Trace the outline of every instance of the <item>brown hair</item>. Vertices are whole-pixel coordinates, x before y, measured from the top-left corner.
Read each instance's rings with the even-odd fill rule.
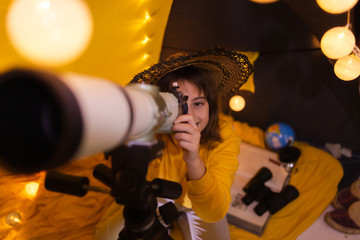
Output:
[[[205,69],[198,67],[191,66],[187,66],[182,68],[175,70],[167,74],[158,81],[158,86],[160,87],[160,91],[168,91],[173,82],[186,80],[195,85],[198,89],[198,90],[203,92],[206,99],[209,105],[209,121],[207,125],[201,133],[201,137],[200,144],[206,146],[211,149],[215,147],[216,143],[222,141],[220,134],[218,114],[219,114],[217,89],[215,87],[210,76]]]

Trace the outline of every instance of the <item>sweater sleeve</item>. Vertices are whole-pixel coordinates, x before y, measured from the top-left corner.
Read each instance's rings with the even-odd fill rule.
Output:
[[[240,150],[240,140],[233,129],[231,122],[226,121],[221,124],[221,134],[223,141],[213,150],[209,151],[208,156],[204,161],[206,168],[206,172],[203,177],[197,180],[191,180],[186,183],[188,191],[188,196],[191,201],[192,208],[201,219],[206,222],[215,222],[221,220],[227,213],[231,199],[230,191],[238,165],[237,157]]]

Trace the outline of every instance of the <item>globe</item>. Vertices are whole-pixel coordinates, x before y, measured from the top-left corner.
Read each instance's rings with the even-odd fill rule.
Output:
[[[294,131],[288,124],[279,122],[273,124],[268,127],[265,133],[265,140],[268,147],[274,150],[278,150],[283,148],[286,146],[292,145],[295,139],[295,135]]]

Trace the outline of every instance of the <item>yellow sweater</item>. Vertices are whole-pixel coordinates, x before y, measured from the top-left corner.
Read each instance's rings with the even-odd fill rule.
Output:
[[[170,135],[162,134],[158,136],[160,140],[164,141],[165,147],[161,157],[152,161],[149,166],[147,179],[151,180],[157,177],[168,180],[177,182],[182,184],[183,192],[180,198],[175,200],[186,207],[192,208],[201,219],[206,222],[215,222],[221,220],[226,214],[231,201],[230,190],[238,164],[237,156],[240,149],[240,140],[233,128],[232,122],[221,117],[220,120],[220,133],[223,140],[216,148],[209,150],[204,147],[200,147],[200,156],[205,164],[207,170],[204,176],[198,180],[191,180],[187,181],[186,176],[186,165],[182,156],[182,150],[174,141]]]

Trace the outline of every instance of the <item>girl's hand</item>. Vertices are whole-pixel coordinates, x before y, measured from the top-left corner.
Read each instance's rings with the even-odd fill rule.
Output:
[[[178,141],[178,144],[183,148],[184,156],[184,161],[189,162],[196,160],[196,158],[199,158],[199,149],[201,134],[197,127],[195,122],[192,116],[187,114],[188,115],[180,115],[174,122],[174,124],[171,129],[174,133],[174,139]]]
[[[188,115],[180,115],[174,122],[174,124],[171,129],[174,133],[174,139],[178,141],[179,146],[181,146],[183,150],[183,160],[187,163],[188,171],[188,175],[189,179],[199,179],[204,175],[205,171],[205,167],[202,161],[199,156],[199,150],[201,134],[199,130],[193,117],[187,114]]]

